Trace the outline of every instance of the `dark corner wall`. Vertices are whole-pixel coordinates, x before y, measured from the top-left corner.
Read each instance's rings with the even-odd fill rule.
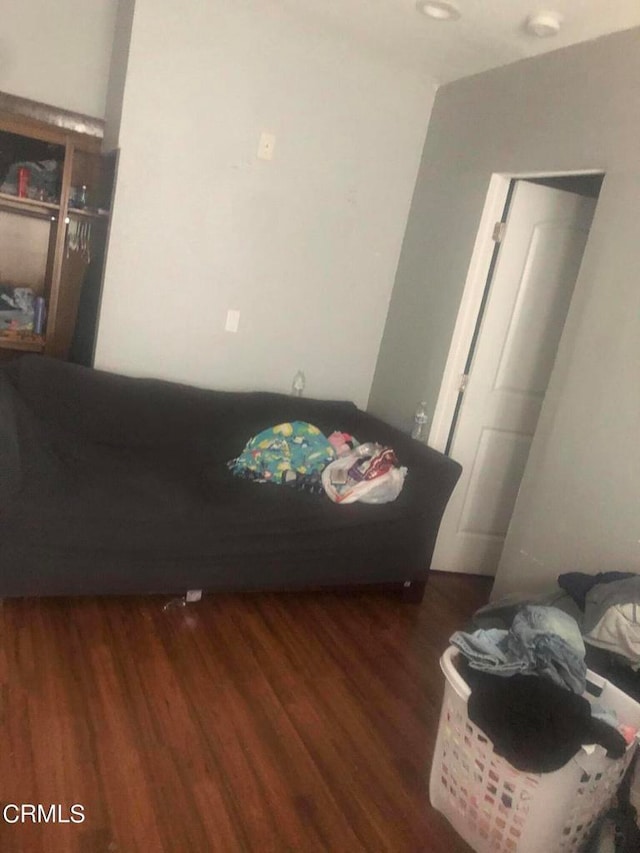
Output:
[[[568,320],[507,539],[494,593],[543,587],[562,570],[640,569],[640,384],[638,380],[640,364],[640,243],[637,224],[640,219],[640,30],[634,29],[488,72],[441,87],[436,96],[369,401],[369,410],[403,427],[409,423],[418,401],[425,399],[434,410],[462,291],[491,175],[599,170],[606,173]]]

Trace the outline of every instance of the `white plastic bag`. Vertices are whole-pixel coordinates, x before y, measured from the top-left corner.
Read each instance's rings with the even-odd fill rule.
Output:
[[[393,468],[384,474],[371,480],[354,481],[348,478],[342,483],[335,481],[341,479],[340,472],[344,477],[350,468],[361,458],[361,454],[353,453],[338,459],[326,466],[322,473],[322,482],[326,493],[333,502],[347,504],[359,501],[372,504],[382,504],[395,500],[402,490],[407,471],[405,467]]]

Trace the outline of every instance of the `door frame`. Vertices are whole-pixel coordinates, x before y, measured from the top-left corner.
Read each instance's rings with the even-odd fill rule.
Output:
[[[475,331],[495,247],[493,235],[495,225],[502,220],[511,182],[517,180],[579,176],[584,175],[606,175],[604,167],[582,170],[515,173],[492,173],[471,257],[434,412],[428,440],[429,446],[444,453],[446,448],[456,411],[461,381]]]

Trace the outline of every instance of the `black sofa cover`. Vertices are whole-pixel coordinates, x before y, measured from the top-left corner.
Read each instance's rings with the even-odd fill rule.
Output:
[[[136,379],[85,368],[30,354],[0,366],[0,596],[26,596],[149,593],[183,593],[188,589],[277,589],[410,581],[419,587],[426,579],[441,517],[461,470],[458,464],[347,403],[315,400],[271,393],[240,393],[209,391],[156,380]],[[248,438],[269,425],[298,419],[314,423],[326,434],[342,428],[364,441],[373,440],[394,446],[401,463],[409,469],[403,492],[395,502],[384,505],[334,505],[328,498],[280,486],[253,483],[232,477],[225,462],[239,454]]]

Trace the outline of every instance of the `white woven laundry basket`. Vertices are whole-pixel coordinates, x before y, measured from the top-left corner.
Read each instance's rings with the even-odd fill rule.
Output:
[[[609,759],[601,746],[583,748],[561,770],[544,774],[531,774],[516,770],[504,759],[494,753],[493,744],[467,716],[467,705],[470,689],[454,665],[458,651],[450,646],[442,657],[440,663],[445,676],[445,690],[430,780],[430,799],[433,806],[445,815],[459,834],[479,853],[556,853],[579,850],[595,821],[610,804],[637,745],[632,744],[620,760]],[[616,711],[620,722],[640,729],[640,705],[609,682],[588,670],[588,681],[602,692],[597,697],[598,704]]]

